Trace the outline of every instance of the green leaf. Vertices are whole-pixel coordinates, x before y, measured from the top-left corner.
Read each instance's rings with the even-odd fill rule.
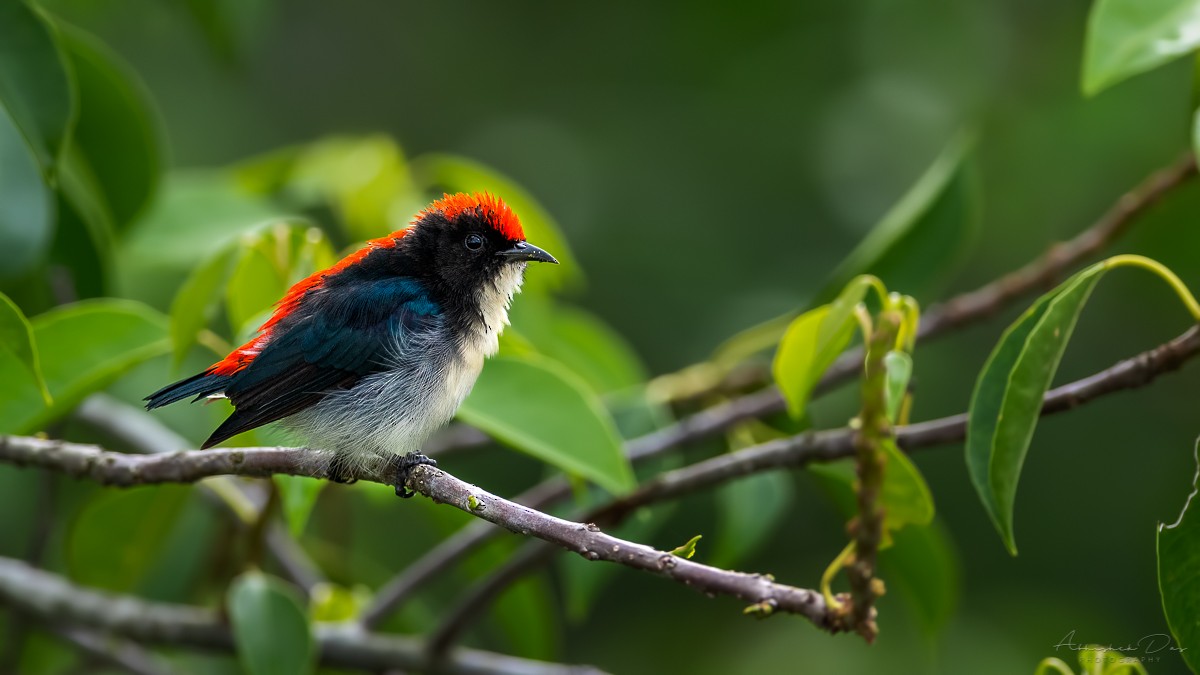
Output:
[[[300,675],[313,672],[315,664],[315,649],[308,618],[295,591],[280,580],[258,572],[248,572],[234,580],[229,589],[226,600],[239,661],[247,675]]]
[[[483,165],[465,158],[443,154],[428,154],[413,160],[413,172],[419,183],[430,189],[440,189],[450,192],[489,192],[503,199],[519,218],[528,241],[548,251],[560,261],[560,265],[542,265],[527,273],[524,288],[528,291],[538,292],[542,290],[580,285],[583,280],[582,272],[558,225],[544,208],[527,192],[512,180]]]
[[[763,472],[723,484],[717,491],[717,527],[712,546],[712,565],[723,568],[731,568],[753,555],[767,543],[774,530],[787,515],[794,491],[791,477],[786,472]]]
[[[156,562],[189,497],[190,491],[184,486],[165,485],[133,488],[129,490],[99,492],[84,507],[72,525],[67,546],[67,558],[72,579],[85,585],[125,592],[135,589]]]
[[[8,351],[28,370],[40,391],[45,405],[50,405],[52,400],[41,370],[37,349],[33,338],[32,327],[19,308],[4,294],[0,293],[0,350]]]
[[[327,485],[328,481],[318,480],[297,476],[277,475],[272,477],[279,492],[282,511],[292,536],[296,539],[302,535],[322,489]]]
[[[855,309],[872,286],[879,283],[875,277],[864,275],[850,280],[832,302],[804,313],[791,322],[782,338],[773,363],[773,373],[775,380],[787,402],[790,415],[797,419],[803,417],[810,394],[823,375],[849,344],[857,324],[854,315]]]
[[[977,381],[969,409],[968,435],[965,447],[969,472],[977,491],[1010,552],[1016,554],[1012,525],[1013,506],[1019,474],[1039,417],[1044,395],[1055,373],[1083,306],[1106,267],[1102,262],[1084,270],[1039,300],[1006,330],[986,363]]]
[[[23,434],[42,429],[48,423],[69,412],[88,395],[106,387],[126,371],[148,359],[169,352],[165,317],[138,303],[121,300],[91,300],[60,307],[34,318],[31,323],[46,384],[53,398],[53,405],[46,406],[32,377],[15,361],[0,360],[0,381],[7,384],[0,392],[0,432]]]
[[[885,384],[886,390],[887,415],[890,422],[896,423],[901,408],[907,391],[908,384],[911,378],[913,363],[911,356],[905,352],[893,350],[887,353],[884,358],[884,364],[886,372]]]
[[[237,334],[244,332],[252,320],[257,320],[279,300],[287,290],[286,278],[269,251],[272,241],[268,238],[255,236],[247,240],[229,280],[225,293],[226,306],[229,322]]]
[[[933,520],[935,510],[931,493],[923,477],[907,455],[900,451],[894,441],[888,440],[882,443],[882,449],[887,457],[887,462],[881,497],[881,501],[885,511],[884,529],[888,531],[894,531],[908,524],[927,525]]]
[[[826,285],[815,297],[814,304],[828,302],[855,276],[869,274],[882,279],[888,286],[920,299],[936,291],[943,280],[948,277],[974,242],[979,223],[978,198],[968,160],[973,141],[970,133],[960,132],[946,147],[916,183],[895,205],[837,268]]]
[[[1193,672],[1200,672],[1200,500],[1197,496],[1200,492],[1200,441],[1196,451],[1197,474],[1193,481],[1193,489],[1175,523],[1168,525],[1159,523],[1156,540],[1158,568],[1158,583],[1165,617],[1178,647],[1183,649],[1181,655]]]
[[[158,185],[162,162],[157,118],[147,93],[135,73],[102,43],[82,31],[73,28],[62,31],[62,43],[77,81],[79,113],[71,142],[77,149],[78,171],[88,174],[90,183],[98,187],[102,201],[114,225],[119,228],[131,223],[148,202]]]
[[[170,307],[170,329],[174,358],[174,364],[177,369],[195,342],[199,333],[207,324],[213,307],[220,297],[221,288],[229,269],[232,252],[228,247],[217,251],[199,264],[192,272],[177,293]]]
[[[695,554],[697,545],[702,536],[703,535],[695,535],[682,545],[675,548],[670,551],[671,554],[680,557],[687,559],[691,559]]]
[[[1200,0],[1097,0],[1092,6],[1088,21],[1082,73],[1082,88],[1085,95],[1091,96],[1129,77],[1150,70],[1195,50],[1200,44]]]
[[[13,279],[24,275],[40,262],[51,243],[55,216],[55,203],[53,195],[46,183],[35,154],[8,113],[0,106],[0,278]]]
[[[593,315],[581,309],[535,296],[518,298],[509,314],[513,326],[509,331],[520,337],[539,353],[557,361],[582,378],[598,393],[607,393],[639,385],[647,379],[646,371],[629,345],[609,326]]]
[[[5,110],[46,175],[53,175],[57,158],[69,135],[73,119],[72,84],[56,41],[53,29],[43,17],[27,3],[19,0],[8,0],[0,4],[0,110]]]
[[[457,413],[461,419],[503,442],[567,472],[588,478],[613,493],[621,493],[633,487],[634,479],[613,422],[599,400],[578,377],[552,361],[536,356],[499,356],[489,360],[473,390]]]
[[[789,414],[794,418],[803,417],[809,396],[820,377],[819,371],[823,371],[822,365],[818,363],[818,337],[822,325],[829,314],[829,305],[824,305],[799,316],[789,325],[779,345],[773,364],[773,376],[788,405]],[[844,338],[847,343],[852,335],[853,324],[846,327]]]

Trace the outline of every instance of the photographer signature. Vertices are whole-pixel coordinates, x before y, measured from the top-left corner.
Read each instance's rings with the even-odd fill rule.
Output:
[[[1135,642],[1122,645],[1099,645],[1094,643],[1076,642],[1075,637],[1076,630],[1072,629],[1054,648],[1057,652],[1060,648],[1075,651],[1081,651],[1087,649],[1098,649],[1126,654],[1131,653],[1152,654],[1166,652],[1184,652],[1188,647],[1181,647],[1175,644],[1170,635],[1161,633],[1150,634],[1142,637]]]

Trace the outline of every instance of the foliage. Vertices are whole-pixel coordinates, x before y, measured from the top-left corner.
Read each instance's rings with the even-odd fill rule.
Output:
[[[863,394],[885,400],[884,418],[874,420],[882,479],[878,495],[863,497],[863,458],[805,468],[847,525],[851,542],[828,566],[822,586],[832,606],[835,575],[854,565],[864,499],[880,512],[879,574],[904,600],[922,634],[936,640],[958,610],[962,571],[946,518],[944,471],[926,475],[895,439],[910,420],[918,374],[925,374],[914,355],[921,303],[940,300],[983,234],[977,146],[1004,135],[989,126],[956,133],[849,253],[804,300],[789,296],[791,311],[737,333],[701,364],[657,381],[623,332],[645,315],[606,312],[622,330],[583,307],[602,278],[582,273],[599,239],[556,220],[561,213],[505,174],[469,157],[438,151],[412,155],[390,134],[331,135],[206,170],[169,169],[160,114],[141,78],[105,42],[59,17],[59,6],[0,1],[0,433],[94,439],[73,415],[92,394],[107,392],[130,402],[176,374],[201,369],[253,335],[288,287],[372,238],[406,226],[408,217],[444,191],[493,191],[515,207],[531,240],[553,252],[564,264],[531,274],[501,344],[458,417],[521,455],[462,456],[462,465],[491,490],[516,490],[542,474],[568,478],[579,509],[625,494],[681,461],[677,456],[634,471],[624,441],[656,431],[673,418],[743,393],[721,388],[727,377],[773,353],[768,373],[785,399],[787,416],[744,422],[701,451],[712,454],[790,438],[844,411],[815,401],[823,376],[861,340],[866,347],[888,312],[900,317],[876,382],[864,377]],[[0,506],[27,515],[12,541],[47,539],[28,530],[54,531],[34,554],[86,585],[184,602],[224,600],[239,661],[211,669],[254,673],[315,671],[314,634],[327,623],[357,620],[385,580],[463,525],[463,517],[426,504],[397,515],[395,500],[377,486],[332,487],[306,478],[274,476],[262,522],[241,522],[232,536],[189,487],[163,486],[121,491],[73,489],[43,502],[24,472],[0,466]],[[1008,551],[1015,555],[1014,501],[1043,405],[1083,310],[1101,276],[1119,266],[1142,267],[1169,283],[1198,322],[1200,307],[1177,275],[1155,260],[1125,254],[1086,267],[1038,299],[1003,332],[978,374],[968,409],[967,476]],[[681,556],[727,567],[756,564],[811,541],[797,523],[806,502],[790,473],[762,472],[721,486],[699,509],[690,501],[642,510],[616,532]],[[1080,84],[1088,97],[1195,51],[1200,44],[1200,5],[1192,0],[1097,0],[1089,11]],[[512,586],[498,601],[481,639],[510,653],[558,659],[565,643],[560,612],[578,623],[611,611],[615,569],[573,558],[557,568],[561,594],[539,577]],[[1192,492],[1174,524],[1157,527],[1158,582],[1163,615],[1188,667],[1200,671],[1200,525]],[[226,65],[249,61],[269,3],[188,2],[182,9]],[[402,608],[383,628],[403,632],[427,631],[460,588],[487,577],[514,554],[516,541],[504,541],[478,552]],[[261,568],[261,538],[277,517],[288,537],[336,581],[319,583],[306,604],[281,570]],[[163,412],[163,419],[195,444],[227,406]],[[1146,672],[1140,663],[1116,663],[1097,646],[1079,653],[1085,673]],[[290,442],[269,429],[233,438],[234,445]],[[1038,673],[1073,672],[1053,657],[1038,665]],[[620,236],[609,236],[604,256],[622,255]],[[210,486],[227,501],[240,499],[227,486]],[[654,295],[653,279],[639,279],[639,292]],[[881,605],[883,631],[895,625]],[[751,254],[727,243],[729,255]],[[32,525],[40,509],[49,524]]]

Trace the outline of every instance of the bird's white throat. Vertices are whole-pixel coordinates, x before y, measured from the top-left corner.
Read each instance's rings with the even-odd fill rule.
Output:
[[[526,263],[507,264],[490,284],[485,284],[479,291],[476,297],[482,323],[478,328],[476,343],[464,346],[467,350],[478,351],[480,359],[493,355],[498,351],[500,334],[509,323],[508,312],[513,296],[520,290]],[[471,354],[465,354],[470,360]]]

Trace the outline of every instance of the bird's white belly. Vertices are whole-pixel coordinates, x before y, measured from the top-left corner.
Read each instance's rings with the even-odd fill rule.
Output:
[[[482,358],[471,362],[459,355],[447,353],[439,355],[430,355],[426,366],[401,368],[369,375],[349,389],[330,394],[312,407],[285,420],[284,425],[303,435],[314,450],[339,451],[363,465],[374,463],[378,458],[418,451],[429,436],[453,417],[462,401],[470,391],[482,367]]]

